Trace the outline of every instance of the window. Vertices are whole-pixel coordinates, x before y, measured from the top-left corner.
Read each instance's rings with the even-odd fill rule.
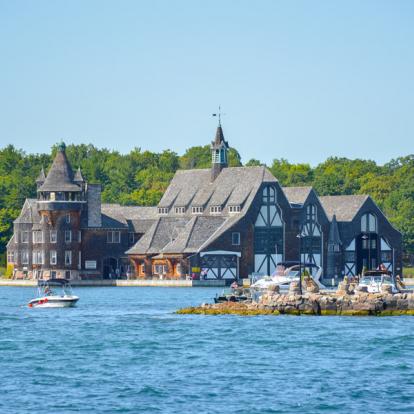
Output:
[[[220,214],[221,212],[221,206],[211,206],[210,209],[210,213],[213,214]]]
[[[29,232],[27,231],[22,231],[21,234],[21,242],[24,243],[29,243]]]
[[[192,209],[192,214],[202,214],[204,210],[204,208],[200,206],[193,206]]]
[[[365,233],[372,232],[376,233],[377,231],[377,223],[376,216],[370,213],[365,213],[361,218],[361,231]]]
[[[212,151],[212,163],[219,163],[220,161],[220,150],[218,149]]]
[[[381,254],[381,260],[383,263],[392,262],[392,252],[390,251],[382,251]]]
[[[78,269],[81,269],[82,260],[81,251],[79,251],[78,254]]]
[[[43,243],[43,232],[41,231],[33,231],[33,243]]]
[[[355,262],[356,258],[356,256],[355,252],[345,251],[345,262]]]
[[[78,232],[78,242],[80,243],[82,241],[82,237],[80,229]]]
[[[15,256],[13,251],[8,251],[7,256],[7,262],[10,263],[15,263]]]
[[[71,265],[72,261],[72,251],[65,251],[65,264],[66,266]]]
[[[316,206],[313,204],[309,204],[306,209],[306,217],[307,221],[315,222],[316,220]]]
[[[29,264],[29,252],[27,250],[23,250],[21,253],[21,260],[22,264]]]
[[[241,211],[241,206],[239,205],[230,205],[229,208],[229,213],[237,213]]]
[[[164,215],[168,214],[169,210],[169,208],[167,207],[159,207],[158,209],[158,213]]]
[[[18,233],[17,231],[14,235],[14,241],[17,245],[18,241]]]
[[[118,231],[108,231],[107,234],[107,243],[120,243],[120,232]]]
[[[57,230],[50,230],[50,243],[57,243]]]
[[[232,235],[232,245],[236,246],[240,245],[240,233],[238,232],[233,232]]]
[[[145,274],[145,264],[141,264],[140,269],[141,267],[141,274]]]
[[[134,235],[135,234],[131,232],[130,234],[129,232],[129,244],[132,244],[130,245],[134,244],[135,239]]]
[[[178,214],[184,214],[185,212],[185,207],[175,207],[175,213]]]
[[[66,215],[65,220],[67,224],[68,222],[68,225],[71,221],[71,217],[69,213],[67,214]]]
[[[72,240],[72,231],[70,230],[66,230],[65,233],[65,243],[70,243]]]
[[[162,264],[155,264],[154,267],[154,274],[159,274],[157,275],[163,274],[163,275],[168,273],[168,265]]]
[[[55,250],[51,250],[50,253],[50,265],[56,265],[57,263],[57,252]]]
[[[274,187],[268,186],[264,188],[262,194],[263,200],[263,204],[274,204],[276,200],[276,196]]]
[[[32,256],[32,260],[33,264],[44,264],[44,252],[42,251],[33,251]]]

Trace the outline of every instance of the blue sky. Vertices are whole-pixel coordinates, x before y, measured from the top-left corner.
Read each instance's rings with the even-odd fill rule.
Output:
[[[250,1],[182,1],[91,1],[18,1],[0,0],[0,147],[10,143],[29,152],[48,152],[51,145],[62,139],[69,143],[90,143],[124,152],[136,147],[157,151],[169,148],[181,154],[189,146],[207,144],[214,136],[217,119],[210,117],[220,104],[224,110],[223,126],[226,139],[241,152],[243,162],[253,157],[269,164],[273,158],[285,158],[292,162],[305,162],[315,165],[331,155],[373,159],[380,163],[411,152],[414,133],[414,1]]]

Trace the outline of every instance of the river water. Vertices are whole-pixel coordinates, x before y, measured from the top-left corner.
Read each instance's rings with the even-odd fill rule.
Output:
[[[178,315],[173,313],[177,308],[211,301],[217,290],[204,288],[80,288],[75,291],[81,298],[76,309],[31,309],[21,306],[34,296],[33,288],[0,287],[0,413],[247,413],[371,413],[414,412],[414,317],[353,317],[267,316],[257,317]]]

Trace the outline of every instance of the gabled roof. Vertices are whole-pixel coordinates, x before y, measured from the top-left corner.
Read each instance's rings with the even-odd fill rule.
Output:
[[[220,205],[224,208],[227,205],[243,204],[247,199],[249,195],[252,191],[260,186],[262,182],[278,182],[264,166],[256,166],[254,167],[240,167],[224,168],[215,180],[212,183],[210,179],[211,169],[203,169],[181,170],[177,171],[158,205],[160,207],[167,207],[172,208],[176,206],[203,206],[205,209],[210,206]]]
[[[128,228],[130,232],[141,233],[146,232],[151,226],[157,218],[157,207],[129,206],[122,206],[118,204],[101,204],[102,220],[102,227],[109,228]]]
[[[299,187],[284,187],[282,188],[290,204],[298,204],[303,205],[308,197],[311,191],[312,191],[312,187],[310,186],[301,186]]]
[[[157,220],[146,233],[126,254],[141,254],[139,255],[164,253],[166,254],[198,252],[205,248],[241,219],[242,219],[248,210],[258,190],[263,182],[278,182],[265,167],[236,167],[223,169],[214,182],[210,181],[210,170],[186,170],[177,172],[159,204],[159,207],[169,207],[171,214],[159,216]],[[229,214],[225,208],[230,205],[241,205],[241,212],[233,215]],[[223,206],[222,214],[216,215],[209,215],[209,206]],[[190,206],[204,206],[204,214],[195,216],[191,212]],[[182,215],[174,215],[174,206],[187,207],[186,213]]]
[[[68,160],[65,152],[64,147],[58,149],[58,151],[51,167],[44,182],[38,190],[39,191],[67,191],[78,192],[82,190],[78,185],[74,183],[74,177],[72,169]]]
[[[368,195],[343,195],[339,196],[326,196],[318,197],[329,219],[332,220],[335,214],[337,221],[342,222],[352,221],[369,197]]]
[[[21,211],[19,215],[14,221],[14,223],[25,223],[29,224],[40,223],[41,218],[37,208],[37,200],[35,199],[26,199]]]

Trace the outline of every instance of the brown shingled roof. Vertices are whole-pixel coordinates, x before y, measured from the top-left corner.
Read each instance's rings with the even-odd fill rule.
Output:
[[[329,219],[331,221],[335,214],[337,221],[341,222],[348,221],[352,221],[363,205],[369,197],[368,195],[343,195],[339,196],[328,196],[318,197]]]

